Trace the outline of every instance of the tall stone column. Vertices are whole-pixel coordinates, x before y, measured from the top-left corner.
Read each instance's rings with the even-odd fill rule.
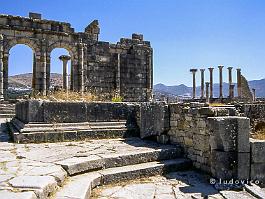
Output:
[[[223,98],[223,77],[222,70],[224,66],[220,65],[218,66],[219,70],[219,98]]]
[[[3,35],[0,34],[0,100],[4,100],[4,83],[3,68]]]
[[[210,99],[209,101],[209,84],[211,83],[207,82],[205,83],[206,85],[206,103],[209,103]]]
[[[70,56],[66,55],[62,55],[58,58],[61,60],[63,64],[63,76],[62,74],[63,78],[63,88],[64,90],[68,90],[68,78],[67,65],[68,61],[72,58]]]
[[[196,97],[196,75],[197,69],[190,69],[191,74],[192,72],[193,78],[193,99],[197,98]]]
[[[210,80],[209,85],[210,83],[209,87],[210,85],[210,98],[213,98],[213,69],[215,68],[210,67],[209,69],[208,67],[210,74]]]
[[[231,84],[232,86],[232,71],[233,67],[229,67],[227,68],[228,70],[228,75],[229,89],[229,98],[232,98],[232,91],[231,88],[232,90]]]
[[[201,73],[201,99],[205,98],[204,97],[204,73],[205,69],[200,69]]]
[[[241,80],[241,69],[239,68],[235,70],[237,70],[237,86],[238,98],[241,98],[242,94],[242,90],[241,85],[242,87],[241,83],[242,85]]]

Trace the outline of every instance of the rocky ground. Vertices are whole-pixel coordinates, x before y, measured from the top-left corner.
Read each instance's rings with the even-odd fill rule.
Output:
[[[89,181],[89,175],[85,174],[83,168],[93,162],[94,166],[102,163],[103,160],[117,160],[125,154],[131,154],[127,155],[128,161],[134,161],[135,154],[157,154],[158,150],[160,154],[162,149],[167,152],[173,149],[169,146],[165,147],[151,142],[134,139],[96,140],[81,142],[48,143],[38,144],[16,144],[8,142],[9,138],[6,131],[5,125],[2,124],[0,131],[0,199],[25,199],[48,198],[73,199],[78,197],[69,197],[66,193],[72,194],[79,191],[84,194],[77,198],[89,198],[91,186],[83,183]],[[193,171],[189,170],[170,173],[165,176],[157,176],[131,181],[124,180],[122,183],[117,183],[96,188],[92,191],[92,198],[109,199],[131,199],[146,199],[197,198],[256,198],[245,191],[233,192],[235,191],[218,191],[209,182],[209,176]],[[112,168],[110,177],[115,178]],[[102,177],[100,170],[96,175]],[[2,119],[1,123],[6,122]],[[108,172],[103,174],[107,176]],[[142,158],[145,156],[138,156]],[[264,194],[265,191],[260,194]]]

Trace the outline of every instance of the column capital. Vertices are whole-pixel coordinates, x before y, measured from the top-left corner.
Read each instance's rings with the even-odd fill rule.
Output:
[[[241,68],[239,68],[235,69],[239,72],[241,71]]]
[[[218,65],[218,68],[221,69],[225,66],[222,65]]]
[[[197,72],[197,69],[190,69],[190,72],[195,73]]]
[[[67,55],[62,55],[58,58],[62,61],[67,61],[71,59],[71,57]]]
[[[200,69],[201,72],[204,72],[206,70],[204,69]]]
[[[231,67],[227,67],[228,70],[232,70],[234,68],[230,66]]]
[[[210,70],[208,71],[213,71],[215,69],[212,67],[207,68]]]

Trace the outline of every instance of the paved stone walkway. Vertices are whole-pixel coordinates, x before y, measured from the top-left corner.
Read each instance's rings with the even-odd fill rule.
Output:
[[[221,199],[225,198],[230,199],[235,199],[239,198],[244,199],[251,199],[255,198],[248,193],[244,191],[237,192],[235,191],[223,191],[219,192],[208,182],[209,176],[204,175],[194,171],[186,171],[184,172],[178,172],[170,173],[164,177],[162,176],[156,176],[138,180],[127,182],[121,183],[117,185],[110,185],[99,187],[93,190],[92,198],[95,199],[198,199],[208,198],[211,199]]]
[[[6,132],[5,125],[2,124],[0,128],[0,199],[26,199],[49,198],[51,193],[57,192],[58,186],[64,183],[68,173],[57,163],[66,159],[73,158],[94,156],[103,157],[109,157],[131,153],[148,151],[163,147],[161,145],[135,138],[124,141],[123,139],[107,140],[95,140],[83,142],[48,143],[40,144],[16,144],[8,142],[9,138]],[[228,191],[218,192],[208,181],[206,176],[193,171],[179,172],[171,173],[165,177],[159,176],[114,185],[99,187],[93,191],[93,198],[106,199],[131,199],[152,199],[201,198],[205,197],[212,198],[255,198],[246,192],[238,192]]]

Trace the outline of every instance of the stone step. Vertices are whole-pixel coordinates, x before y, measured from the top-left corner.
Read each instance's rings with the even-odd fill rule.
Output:
[[[0,118],[12,118],[16,115],[14,114],[4,114],[0,113]]]
[[[165,145],[165,147],[157,149],[151,149],[145,150],[141,152],[137,151],[135,152],[119,154],[115,155],[111,154],[107,155],[92,155],[85,157],[75,157],[60,161],[55,163],[62,166],[66,170],[69,175],[78,175],[76,174],[97,170],[99,170],[103,168],[120,167],[124,166],[144,163],[149,162],[158,161],[177,158],[182,157],[182,149],[178,146]]]
[[[72,198],[81,199],[85,199],[89,198],[91,194],[91,190],[97,186],[102,185],[120,182],[121,181],[126,181],[134,179],[156,175],[160,175],[169,172],[173,171],[186,170],[190,168],[192,164],[190,160],[182,158],[178,159],[174,159],[157,162],[151,162],[139,164],[113,168],[105,169],[97,172],[93,172],[85,174],[75,176],[70,178],[69,182],[56,193],[55,198],[58,199],[67,199]]]
[[[107,139],[120,138],[137,137],[139,133],[134,130],[129,130],[124,128],[120,129],[103,129],[101,130],[83,129],[67,131],[68,130],[60,131],[48,131],[42,132],[41,130],[43,129],[40,129],[36,132],[25,132],[21,133],[11,122],[10,126],[12,126],[11,130],[10,132],[12,136],[15,143],[34,143],[53,142],[74,141],[81,141],[95,139]]]

